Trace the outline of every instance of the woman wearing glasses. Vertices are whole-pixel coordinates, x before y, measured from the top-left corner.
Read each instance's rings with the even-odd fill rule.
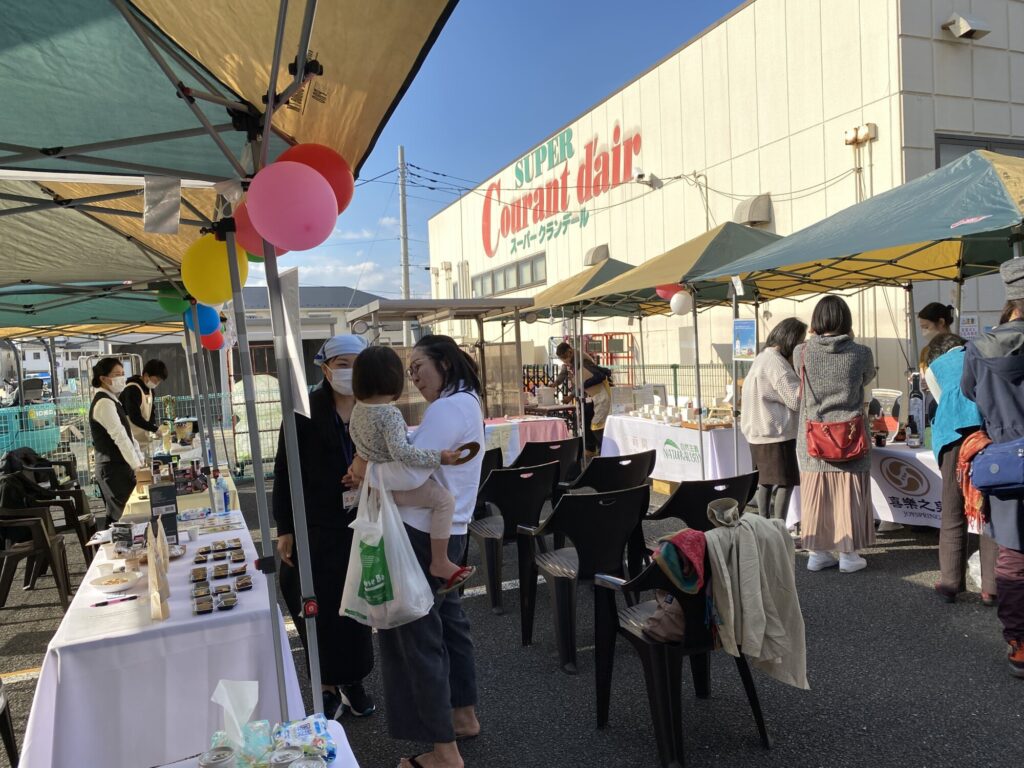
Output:
[[[371,628],[338,615],[354,532],[348,527],[355,519],[358,494],[354,489],[358,485],[349,474],[355,451],[348,428],[355,401],[352,388],[352,367],[357,356],[367,345],[362,337],[346,334],[327,339],[314,359],[321,367],[324,378],[309,394],[310,418],[295,414],[314,589],[320,608],[316,623],[324,714],[332,719],[347,711],[358,717],[372,714],[376,707],[361,683],[374,667]],[[307,649],[302,609],[287,460],[282,428],[274,470],[273,510],[278,530],[277,550],[281,560],[280,587],[296,626]]]
[[[473,642],[458,590],[436,595],[433,609],[426,616],[398,628],[378,631],[389,732],[396,739],[433,744],[431,753],[401,760],[401,768],[462,768],[463,764],[455,739],[476,736],[481,729],[475,711],[477,696]],[[413,348],[408,371],[411,381],[428,403],[422,422],[410,440],[416,448],[441,451],[468,443],[485,444],[479,380],[475,364],[448,336],[427,335]],[[466,464],[443,466],[436,470],[416,468],[396,462],[381,465],[381,478],[386,488],[398,490],[420,487],[431,475],[454,495],[455,503],[448,553],[451,562],[461,562],[467,546],[467,527],[472,517],[479,485],[482,451]],[[441,582],[429,573],[431,557],[430,536],[431,518],[429,508],[399,506],[399,512],[425,575],[434,585]],[[357,457],[353,473],[361,478],[365,463]]]

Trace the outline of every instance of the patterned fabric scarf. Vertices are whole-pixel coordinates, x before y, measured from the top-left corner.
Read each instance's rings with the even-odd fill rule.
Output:
[[[971,479],[971,469],[973,458],[992,442],[985,430],[978,430],[967,437],[961,446],[956,468],[957,478],[964,500],[965,515],[970,526],[971,522],[980,530],[985,508],[985,496],[974,485]]]

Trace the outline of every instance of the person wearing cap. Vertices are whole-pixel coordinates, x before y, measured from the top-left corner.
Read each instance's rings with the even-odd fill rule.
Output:
[[[356,451],[349,433],[351,414],[356,402],[352,387],[352,367],[358,354],[368,345],[361,336],[342,334],[326,340],[314,358],[323,373],[323,380],[309,394],[310,418],[295,414],[314,592],[320,605],[316,623],[324,715],[334,719],[347,710],[358,717],[373,714],[376,705],[363,687],[363,681],[373,668],[374,661],[371,628],[338,614],[354,535],[349,525],[355,520],[358,499],[357,484],[349,472]],[[301,599],[287,458],[282,427],[274,468],[273,511],[277,525],[277,551],[282,561],[280,578],[282,593],[308,653]]]
[[[1024,302],[1024,259],[1016,258],[1002,264],[1000,271],[1005,285],[1007,302],[1004,312],[1004,322],[970,342],[966,348],[961,388],[964,395],[977,404],[987,436],[996,444],[1007,443],[1024,437]],[[1011,674],[1024,679],[1024,501],[1019,494],[988,494],[987,532],[999,546],[995,570],[996,593],[998,615],[1003,627],[1003,635],[1009,646],[1008,660]]]

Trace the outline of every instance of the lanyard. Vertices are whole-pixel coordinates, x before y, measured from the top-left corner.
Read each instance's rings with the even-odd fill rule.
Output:
[[[334,413],[336,424],[339,434],[343,458],[345,463],[346,470],[350,467],[354,459],[354,447],[349,436],[348,427],[341,418],[339,414],[335,411]]]

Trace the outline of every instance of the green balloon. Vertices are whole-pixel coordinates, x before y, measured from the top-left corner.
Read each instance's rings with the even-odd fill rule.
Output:
[[[179,294],[172,289],[163,289],[158,294],[158,305],[169,314],[178,315],[190,309],[190,302],[181,298]]]
[[[265,259],[261,257],[248,252],[246,252],[247,258],[250,263],[263,263]]]

